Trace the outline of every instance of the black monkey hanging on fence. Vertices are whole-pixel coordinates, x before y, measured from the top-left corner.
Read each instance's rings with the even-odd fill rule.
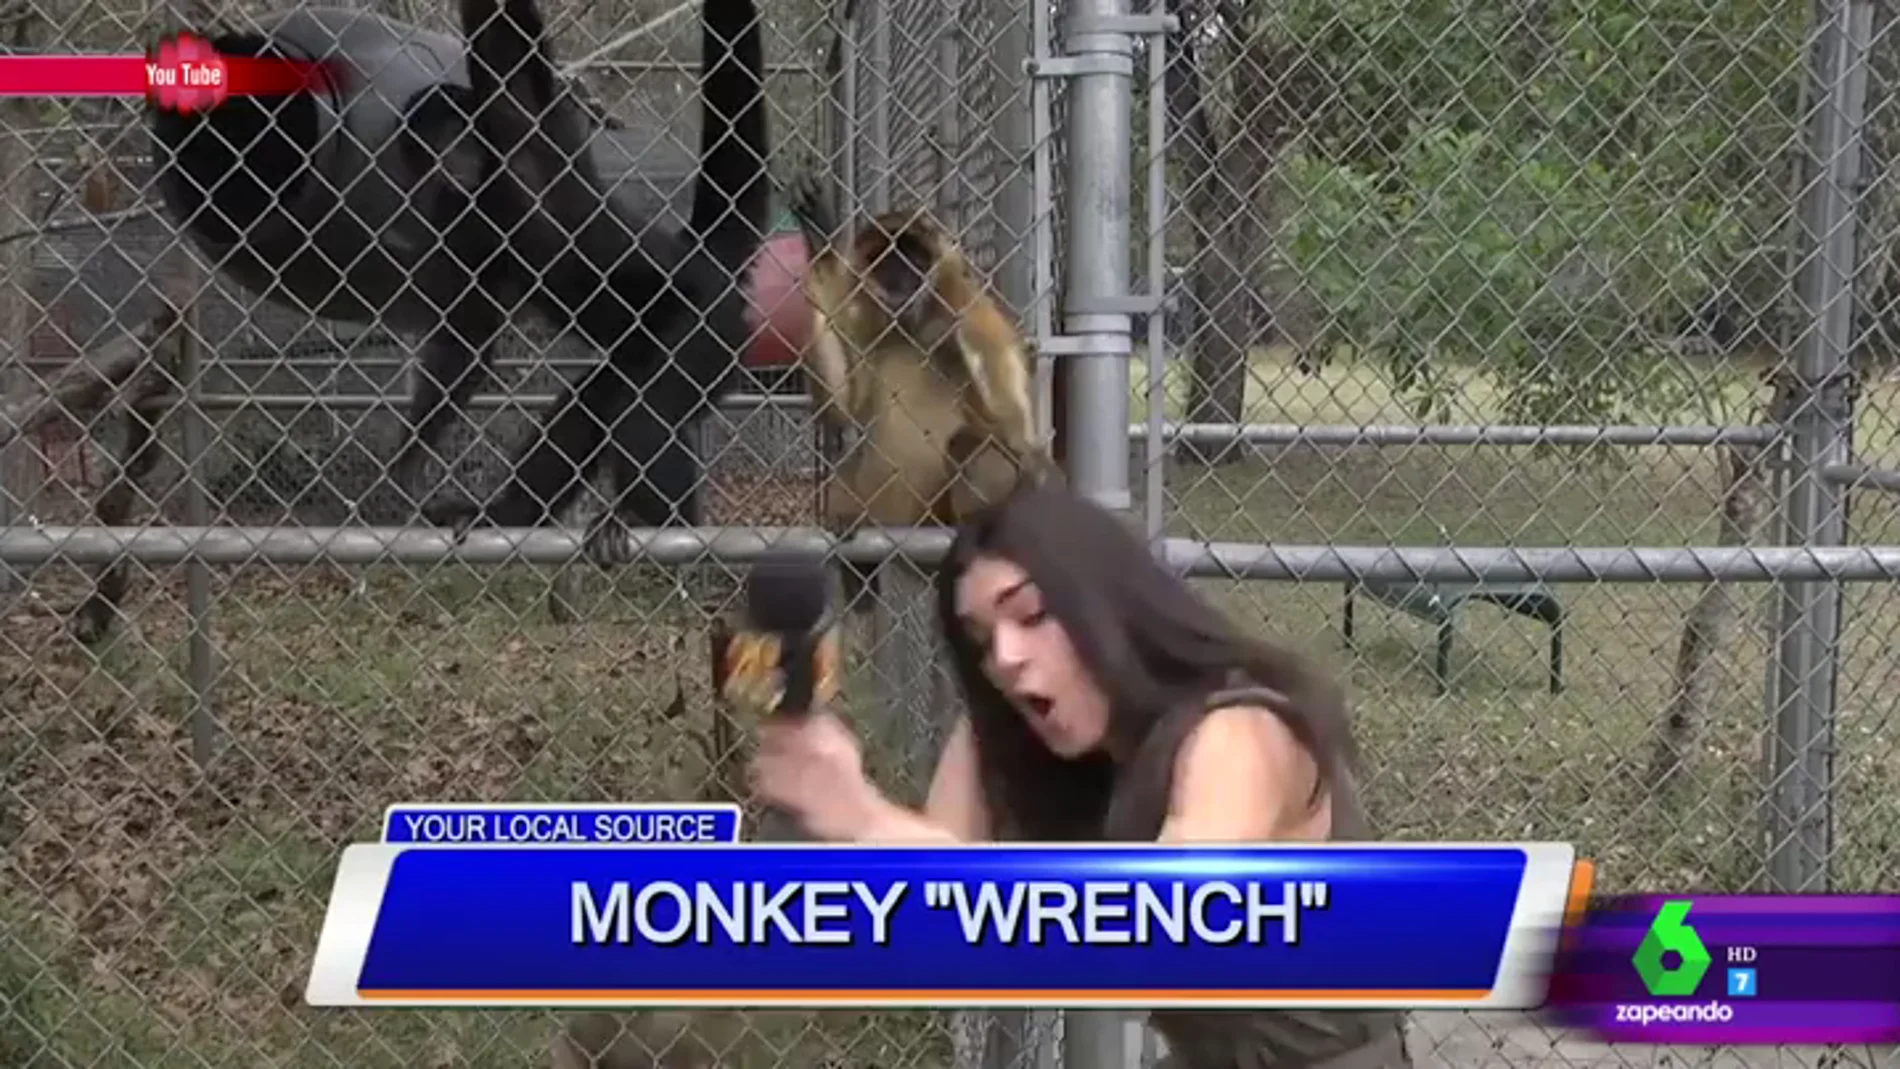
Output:
[[[556,150],[576,155],[579,173],[521,189],[483,190],[493,152],[470,132],[469,112],[476,96],[464,75],[467,41],[352,8],[303,6],[248,20],[246,30],[208,33],[221,55],[324,58],[329,76],[322,89],[291,97],[232,97],[212,110],[188,115],[154,109],[150,117],[156,183],[171,216],[222,274],[263,298],[318,318],[383,326],[424,339],[407,410],[409,428],[386,476],[413,499],[424,446],[434,448],[489,374],[493,345],[522,301],[559,308],[561,300],[536,291],[547,280],[569,297],[613,270],[617,295],[644,306],[655,295],[698,292],[682,282],[704,258],[681,228],[666,221],[677,208],[669,191],[697,170],[662,131],[605,123],[547,66],[517,87],[559,107],[521,156],[545,161]],[[733,100],[759,91],[755,40],[750,64],[730,61],[708,95],[701,140],[715,158],[697,161],[726,188],[764,169],[764,133]],[[592,214],[583,243],[612,251],[609,260],[581,261],[574,244],[550,238],[503,240],[521,223],[547,219],[523,192],[581,198],[558,206],[567,222]],[[708,70],[746,39],[709,35]],[[570,299],[561,326],[577,317]]]
[[[474,525],[535,527],[558,515],[597,469],[608,472],[615,497],[587,539],[588,553],[601,562],[627,560],[629,526],[699,525],[700,463],[686,435],[734,381],[751,334],[746,277],[771,223],[762,36],[753,0],[706,0],[703,15],[701,164],[686,229],[634,241],[611,221],[614,199],[582,151],[588,118],[559,88],[542,18],[532,0],[463,0],[461,22],[468,42],[473,126],[486,152],[481,206],[489,217],[522,220],[509,237],[505,257],[549,266],[531,299],[556,327],[573,326],[605,359],[564,390],[542,419],[541,432],[519,455],[510,479],[482,504],[444,497],[425,510],[431,521],[463,531]],[[674,268],[662,285],[654,282],[654,268],[663,264]]]

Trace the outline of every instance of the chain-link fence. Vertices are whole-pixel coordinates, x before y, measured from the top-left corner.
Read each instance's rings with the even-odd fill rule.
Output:
[[[774,176],[823,165],[857,211],[927,204],[955,228],[1035,340],[1043,399],[1080,488],[1143,513],[1158,546],[1243,621],[1300,642],[1351,679],[1373,813],[1393,838],[1572,840],[1608,888],[1871,890],[1896,883],[1900,725],[1888,697],[1900,608],[1889,468],[1899,466],[1888,325],[1899,312],[1891,165],[1897,41],[1872,4],[1464,5],[1185,2],[1151,16],[1116,0],[1018,7],[1001,0],[856,0],[765,11]],[[0,471],[0,1066],[545,1066],[555,1018],[539,1013],[311,1013],[300,996],[333,858],[394,800],[732,798],[745,743],[708,695],[702,640],[759,528],[809,527],[820,449],[778,343],[762,330],[748,382],[690,436],[705,463],[711,547],[686,534],[646,541],[648,562],[606,574],[575,562],[573,535],[473,536],[458,550],[389,495],[383,475],[403,431],[400,397],[430,320],[360,245],[410,240],[423,182],[392,157],[406,100],[365,109],[370,151],[286,164],[271,190],[351,288],[328,292],[259,230],[221,251],[153,182],[147,118],[128,107],[0,100],[6,396]],[[616,1017],[654,1047],[686,1033],[730,1066],[1136,1066],[1155,1054],[1139,1029],[1107,1014],[734,1013]],[[559,51],[651,200],[679,212],[692,170],[698,6],[643,1],[609,8],[548,3]],[[938,670],[920,580],[887,575],[877,612],[851,636],[863,656],[850,699],[880,778],[915,798],[956,698]],[[1598,1049],[1518,1015],[1415,1014],[1411,1044],[1419,1065],[1874,1065],[1892,1052]],[[592,349],[523,314],[435,475],[485,494]],[[459,46],[448,4],[307,9],[311,21],[377,52],[405,93],[440,78]],[[140,49],[162,23],[209,27],[209,16],[95,6],[0,12],[15,50]],[[118,613],[97,612],[98,570],[116,559],[129,580]],[[287,9],[215,12],[233,25],[298,33]],[[791,270],[764,267],[757,288],[784,286]]]

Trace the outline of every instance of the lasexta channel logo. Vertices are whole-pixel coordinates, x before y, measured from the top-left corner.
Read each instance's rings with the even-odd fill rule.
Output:
[[[1693,995],[1711,965],[1712,958],[1695,929],[1686,923],[1693,902],[1685,900],[1671,900],[1662,905],[1631,961],[1648,992],[1652,997],[1687,997]],[[1673,953],[1677,959],[1673,965],[1666,963],[1666,956]]]

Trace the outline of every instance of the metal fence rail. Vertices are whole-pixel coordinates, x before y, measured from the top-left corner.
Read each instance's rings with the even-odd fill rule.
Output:
[[[1538,549],[1497,547],[1281,546],[1169,538],[1158,543],[1156,553],[1183,576],[1289,582],[1373,581],[1662,584],[1809,582],[1887,582],[1900,577],[1900,547],[1734,547],[1730,548],[1568,547]],[[575,534],[533,529],[476,530],[458,541],[443,531],[401,528],[73,527],[8,528],[0,537],[0,560],[33,568],[53,563],[108,564],[125,557],[150,564],[203,563],[222,566],[329,563],[350,566],[457,562],[476,565],[569,563],[580,555],[582,542]],[[671,567],[703,564],[710,559],[743,566],[771,550],[873,565],[896,557],[928,566],[940,559],[950,540],[942,531],[894,528],[837,541],[814,529],[745,527],[724,529],[645,529],[628,532],[636,560]]]
[[[1238,619],[1308,648],[1351,682],[1374,815],[1400,838],[1572,840],[1610,888],[1871,890],[1896,884],[1900,598],[1900,376],[1891,375],[1900,241],[1900,36],[1868,0],[1829,0],[1808,11],[1745,0],[1634,12],[1528,5],[1303,4],[855,0],[766,9],[774,178],[822,169],[854,212],[927,205],[955,230],[1033,342],[1043,414],[1060,429],[1073,484],[1144,521],[1158,555]],[[0,487],[0,1065],[384,1066],[545,1064],[552,1017],[503,1012],[315,1016],[296,1004],[332,857],[394,799],[730,796],[746,748],[714,710],[696,640],[733,597],[733,574],[770,546],[888,567],[873,617],[854,630],[853,713],[879,780],[917,798],[958,700],[937,660],[923,575],[948,544],[942,530],[888,530],[837,541],[814,526],[814,477],[829,460],[792,371],[766,368],[687,436],[705,462],[707,527],[632,531],[636,566],[605,576],[581,561],[581,527],[473,532],[457,543],[380,496],[419,331],[385,292],[354,293],[355,315],[323,320],[238,284],[241,266],[185,234],[150,171],[150,119],[108,101],[52,106],[0,100],[0,420]],[[687,1023],[736,1067],[1136,1069],[1158,1053],[1134,1020],[1100,1013],[707,1013]],[[664,1],[602,8],[543,0],[578,82],[650,155],[635,173],[683,190],[693,152],[698,8]],[[1410,1040],[1419,1066],[1867,1066],[1884,1051],[1600,1051],[1520,1015],[1416,1014]],[[486,493],[592,349],[523,312],[434,475]],[[1429,630],[1399,610],[1345,625],[1344,590],[1369,584],[1536,585],[1563,605],[1563,687],[1545,687],[1544,638],[1528,620],[1470,610]],[[127,51],[148,12],[105,4],[81,18],[15,4],[22,49]],[[388,0],[409,53],[453,45],[453,10]],[[413,235],[412,202],[340,189],[343,221]],[[118,616],[89,616],[90,595],[124,581]],[[147,330],[172,308],[183,330]]]

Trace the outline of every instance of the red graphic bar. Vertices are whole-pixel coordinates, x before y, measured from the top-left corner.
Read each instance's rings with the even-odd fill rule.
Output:
[[[0,97],[146,97],[151,87],[148,57],[141,55],[40,55],[36,56],[0,56]],[[268,58],[224,57],[222,63],[231,94],[259,96],[289,95],[318,88],[324,84],[321,64]]]

